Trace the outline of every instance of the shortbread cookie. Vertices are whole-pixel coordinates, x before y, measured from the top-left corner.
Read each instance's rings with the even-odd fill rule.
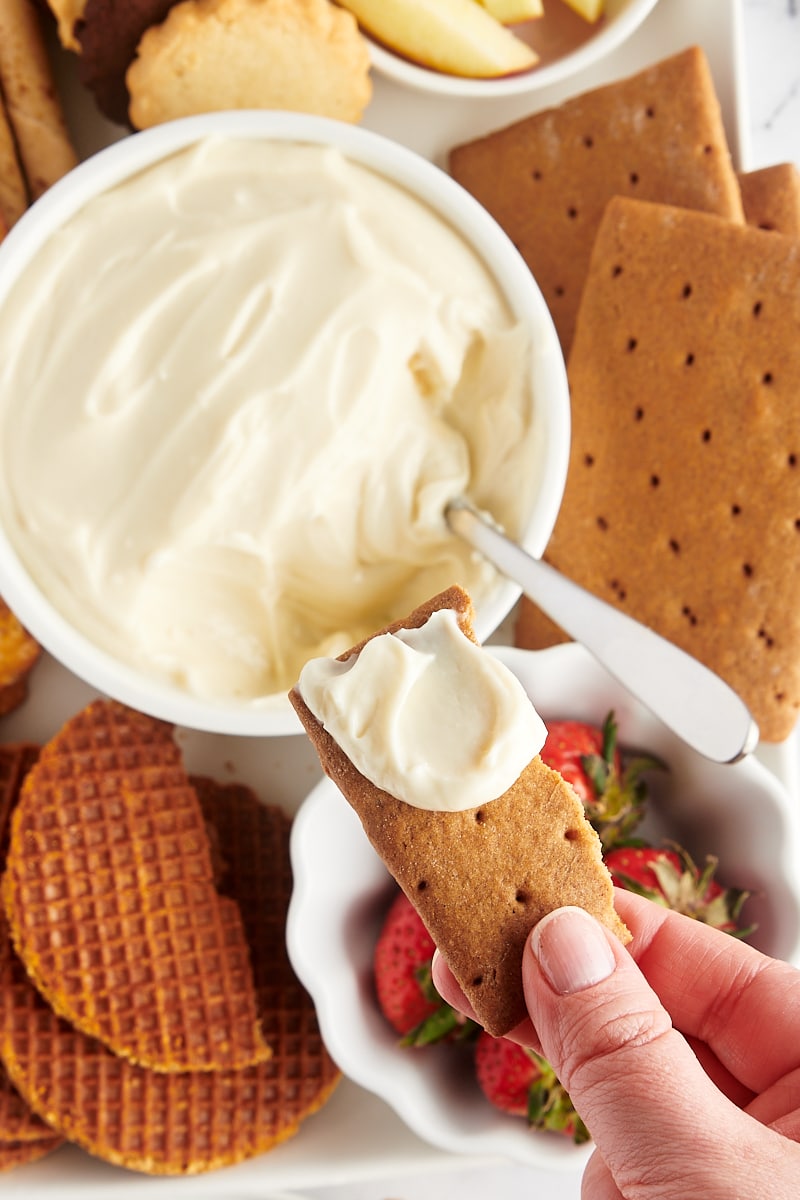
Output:
[[[249,953],[237,905],[215,891],[212,859],[199,802],[187,776],[170,726],[111,701],[98,700],[71,719],[43,748],[35,765],[27,772],[14,813],[2,891],[14,943],[34,982],[57,1013],[133,1062],[168,1072],[241,1067],[267,1059],[271,1052],[259,1028]]]
[[[739,180],[745,216],[748,223],[763,229],[800,237],[800,173],[793,163],[782,163],[739,175]]]
[[[282,109],[316,114],[357,123],[371,97],[370,63],[366,40],[360,35],[354,16],[327,0],[185,0],[172,8],[163,24],[145,32],[126,78],[131,100],[129,114],[135,128],[143,128],[192,114],[223,109]]]
[[[566,353],[569,348],[594,238],[607,201],[616,193],[707,211],[740,223],[743,219],[741,197],[705,52],[695,46],[627,78],[580,95],[450,151],[450,173],[489,210],[520,250],[544,294]]]
[[[459,811],[433,811],[418,807],[379,788],[360,772],[313,714],[296,686],[290,698],[320,757],[324,769],[356,811],[371,842],[420,915],[486,1029],[497,1037],[508,1032],[526,1016],[520,966],[525,941],[533,926],[546,913],[563,905],[581,905],[600,919],[624,941],[630,936],[613,909],[613,887],[602,859],[599,839],[584,815],[583,805],[572,788],[535,753],[514,784],[496,799]],[[451,588],[381,633],[420,628],[441,608],[455,611],[463,635],[474,641],[471,600],[460,588]],[[445,738],[449,722],[459,722],[457,703],[435,715]],[[367,645],[363,643],[340,658],[344,662]]]
[[[573,425],[570,463],[562,506],[545,557],[554,567],[687,650],[724,678],[747,702],[766,742],[782,741],[794,728],[800,709],[800,623],[795,572],[800,538],[800,449],[795,401],[800,391],[800,240],[686,210],[616,197],[609,204],[596,241],[569,362]],[[538,622],[519,621],[518,635],[537,629]]]
[[[76,165],[78,161],[63,114],[44,38],[40,14],[32,0],[3,0],[0,4],[0,87],[25,178],[29,199],[34,200]]]

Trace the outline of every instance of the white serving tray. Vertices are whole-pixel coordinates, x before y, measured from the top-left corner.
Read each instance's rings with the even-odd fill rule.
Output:
[[[467,1160],[436,1150],[410,1132],[387,1105],[345,1079],[323,1110],[303,1123],[297,1136],[272,1152],[238,1166],[200,1176],[176,1179],[143,1176],[104,1164],[68,1145],[41,1162],[3,1175],[2,1196],[39,1200],[105,1200],[108,1195],[152,1198],[215,1197],[279,1200],[279,1192],[403,1175],[425,1175],[467,1165]],[[710,62],[735,163],[742,168],[749,166],[739,0],[661,0],[634,36],[603,63],[583,72],[570,86],[560,85],[527,97],[497,98],[489,102],[424,96],[376,77],[374,98],[362,124],[394,138],[444,167],[448,147],[516,120],[527,113],[560,102],[566,96],[631,73],[692,44],[703,45]],[[322,775],[314,752],[303,736],[257,741],[179,731],[190,769],[250,783],[265,801],[280,803],[293,813]],[[30,700],[2,724],[5,739],[46,740],[95,693],[47,657],[36,667]],[[77,83],[74,56],[53,47],[54,64],[76,146],[83,158],[126,134],[100,117],[90,96]],[[758,757],[800,798],[797,745],[794,737],[782,745],[759,748]]]

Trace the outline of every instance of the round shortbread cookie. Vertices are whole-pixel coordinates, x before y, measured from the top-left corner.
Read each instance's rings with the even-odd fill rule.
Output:
[[[367,45],[352,15],[326,0],[185,0],[172,8],[163,24],[146,30],[125,79],[131,99],[129,113],[132,125],[140,129],[196,113],[230,109],[281,109],[326,116],[348,122],[358,122],[371,97],[370,63]]]

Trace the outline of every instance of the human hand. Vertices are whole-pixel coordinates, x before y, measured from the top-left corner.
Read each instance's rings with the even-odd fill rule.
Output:
[[[523,981],[530,1018],[509,1036],[534,1047],[548,1058],[592,1135],[596,1148],[583,1177],[584,1200],[735,1200],[796,1200],[800,1185],[800,972],[721,932],[619,889],[614,904],[634,936],[627,949],[582,909],[560,909],[541,920],[528,940],[523,959]],[[435,986],[450,1004],[471,1016],[469,1005],[438,953],[432,966]]]

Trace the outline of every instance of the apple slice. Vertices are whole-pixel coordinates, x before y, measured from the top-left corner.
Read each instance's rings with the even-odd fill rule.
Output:
[[[590,23],[595,23],[604,12],[605,8],[605,0],[562,0],[566,3],[577,13]]]
[[[539,61],[533,50],[506,28],[475,0],[339,0],[341,5],[353,13],[364,31],[412,61],[448,74],[471,77],[499,77],[530,68]]]
[[[504,24],[520,23],[529,20],[538,18],[544,15],[544,9],[543,0],[479,0],[482,6],[497,20]]]

